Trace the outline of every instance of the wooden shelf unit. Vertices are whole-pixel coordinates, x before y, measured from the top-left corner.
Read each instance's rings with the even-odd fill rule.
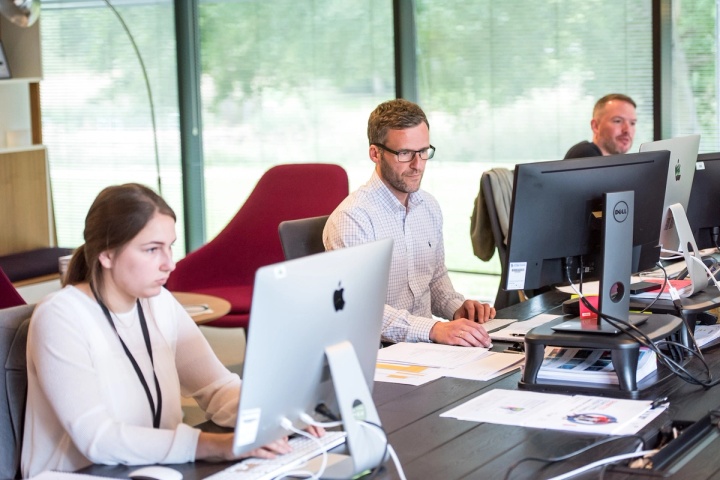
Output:
[[[0,256],[56,245],[46,150],[42,143],[42,128],[40,104],[40,83],[42,76],[40,21],[29,27],[19,27],[0,15],[0,37],[11,73],[11,79],[0,79],[0,124],[0,223],[3,227],[0,231]]]

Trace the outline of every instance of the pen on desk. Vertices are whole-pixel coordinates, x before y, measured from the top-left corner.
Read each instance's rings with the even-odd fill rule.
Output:
[[[661,397],[654,400],[651,405],[651,409],[654,409],[659,407],[664,404],[668,403],[668,397]]]

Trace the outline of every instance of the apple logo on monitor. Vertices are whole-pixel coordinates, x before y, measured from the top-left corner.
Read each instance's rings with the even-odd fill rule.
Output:
[[[335,311],[338,311],[343,309],[345,305],[345,301],[343,297],[344,288],[341,287],[341,282],[339,282],[338,287],[334,292],[333,296],[333,300]]]

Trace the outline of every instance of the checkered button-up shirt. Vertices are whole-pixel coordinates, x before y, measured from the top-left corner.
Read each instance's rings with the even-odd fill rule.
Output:
[[[410,194],[407,210],[374,172],[369,182],[346,198],[331,215],[324,229],[323,238],[325,248],[329,250],[357,245],[389,237],[394,240],[387,299],[383,317],[382,336],[384,341],[401,342],[429,341],[430,330],[436,321],[431,315],[451,320],[454,313],[463,303],[464,297],[454,290],[446,269],[442,228],[442,214],[438,203],[433,196],[422,190]]]

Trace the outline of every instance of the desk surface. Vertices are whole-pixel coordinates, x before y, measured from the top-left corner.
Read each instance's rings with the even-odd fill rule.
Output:
[[[186,308],[196,324],[200,325],[206,323],[216,320],[227,314],[231,308],[230,302],[222,298],[210,295],[186,292],[171,292],[181,305]]]
[[[408,479],[503,479],[510,466],[527,457],[547,458],[572,452],[604,437],[582,434],[462,421],[439,417],[440,413],[494,388],[516,389],[521,375],[516,371],[488,382],[443,378],[418,387],[376,382],[373,394],[383,425],[398,456]],[[662,425],[672,420],[696,421],[720,404],[720,386],[708,391],[675,378],[648,389],[643,398],[670,397],[670,408],[641,432],[646,439],[654,439]],[[625,439],[595,448],[577,460],[546,467],[541,463],[529,461],[521,463],[513,472],[510,479],[549,478],[598,459],[628,451],[633,444],[633,440]],[[720,440],[715,440],[700,452],[697,457],[668,478],[720,479]],[[499,312],[499,316],[523,320],[558,307],[567,295],[551,292]],[[197,463],[173,466],[183,472],[185,480],[201,479],[228,464]],[[127,467],[93,466],[83,472],[118,477],[128,474]],[[605,479],[648,479],[657,477],[608,470]],[[706,357],[716,375],[720,375],[720,350],[710,352]],[[392,462],[387,462],[387,467],[374,478],[380,479],[399,479]],[[598,469],[589,475],[576,478],[598,478]]]

